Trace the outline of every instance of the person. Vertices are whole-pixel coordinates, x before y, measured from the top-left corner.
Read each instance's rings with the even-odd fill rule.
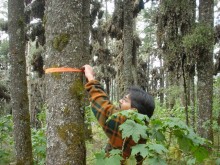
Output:
[[[125,164],[126,160],[131,154],[131,147],[137,144],[130,138],[128,138],[124,141],[121,131],[119,130],[119,126],[127,120],[124,116],[118,115],[114,118],[107,122],[108,117],[115,113],[119,110],[137,109],[139,113],[147,115],[150,118],[153,114],[155,106],[154,100],[152,96],[140,88],[136,87],[130,87],[127,93],[123,98],[119,100],[119,109],[114,105],[110,101],[100,82],[95,79],[95,74],[92,67],[89,65],[83,65],[85,76],[87,79],[87,83],[85,84],[85,88],[88,92],[92,110],[99,123],[103,129],[109,140],[105,150],[108,155],[110,150],[114,149],[118,149],[122,150],[123,148],[122,155],[125,161],[122,161],[122,164]],[[136,158],[138,165],[142,164],[143,159],[139,154]],[[145,144],[147,139],[140,139],[138,143],[141,144]]]

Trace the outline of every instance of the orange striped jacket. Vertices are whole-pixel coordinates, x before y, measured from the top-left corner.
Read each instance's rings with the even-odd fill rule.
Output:
[[[123,116],[118,115],[118,116],[112,119],[107,122],[106,121],[111,115],[119,111],[117,109],[110,101],[109,98],[105,92],[99,81],[95,80],[90,80],[85,86],[86,90],[89,92],[89,96],[91,104],[92,110],[99,123],[103,129],[105,133],[109,139],[109,144],[110,144],[112,148],[117,149],[123,150],[123,158],[125,159],[129,157],[131,153],[131,147],[135,145],[136,144],[131,138],[123,139],[122,138],[122,134],[120,130],[119,131],[119,126],[126,121],[126,118]]]

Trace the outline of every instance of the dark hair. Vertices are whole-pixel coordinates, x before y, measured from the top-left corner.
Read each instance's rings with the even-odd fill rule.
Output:
[[[133,86],[133,87],[128,88],[128,93],[131,100],[131,107],[137,109],[139,113],[147,115],[150,118],[153,114],[155,107],[154,99],[153,96],[148,93],[142,89],[138,87]]]

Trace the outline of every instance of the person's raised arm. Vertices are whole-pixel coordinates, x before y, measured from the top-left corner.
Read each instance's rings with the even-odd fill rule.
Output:
[[[97,119],[100,124],[100,125],[104,127],[106,125],[106,121],[110,115],[111,116],[116,110],[116,108],[111,102],[107,94],[104,90],[102,86],[99,81],[95,80],[95,74],[92,67],[89,65],[84,65],[83,67],[85,75],[88,81],[85,86],[86,91],[87,90],[89,94],[89,98],[91,103],[92,110]]]
[[[93,69],[90,65],[85,65],[83,66],[84,70],[85,76],[86,77],[88,81],[94,80],[95,79],[95,75]]]

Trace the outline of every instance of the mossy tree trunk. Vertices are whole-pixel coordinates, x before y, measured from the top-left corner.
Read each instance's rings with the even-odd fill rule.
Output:
[[[186,122],[188,125],[188,118],[189,114],[188,109],[190,102],[189,100],[190,96],[190,86],[189,82],[191,77],[189,77],[191,68],[196,69],[192,66],[195,66],[195,60],[192,60],[191,54],[187,54],[184,50],[184,46],[182,43],[183,37],[189,34],[195,20],[194,18],[195,10],[194,5],[195,1],[189,0],[183,0],[175,1],[165,0],[160,3],[160,12],[158,17],[159,19],[157,33],[157,42],[163,53],[164,65],[166,72],[167,78],[166,88],[170,88],[166,93],[166,99],[168,107],[171,110],[175,103],[175,98],[176,96],[171,93],[177,93],[174,91],[178,88],[174,88],[181,84],[183,88],[179,88],[177,89],[184,89],[184,102],[186,118]]]
[[[160,101],[160,105],[163,106],[164,102],[164,81],[165,81],[164,77],[164,73],[163,62],[161,58],[160,59],[160,80],[159,78],[160,84],[160,88],[159,95]]]
[[[195,61],[194,54],[191,52],[184,52],[184,50],[181,54],[182,60],[182,73],[183,81],[184,95],[183,100],[185,109],[186,123],[187,125],[191,124],[189,123],[190,115],[193,116],[193,111],[194,107],[193,100],[191,101],[192,98],[191,95],[194,96],[195,94],[193,89],[192,91],[194,85],[195,67]],[[180,25],[182,36],[183,37],[189,34],[192,30],[192,28],[195,24],[196,19],[195,21],[196,0],[188,0],[186,1],[185,2],[186,6],[188,6],[184,12],[183,11],[183,15],[185,15],[185,17],[182,17],[187,21],[183,21],[181,27]],[[189,106],[190,108],[191,106],[191,112],[190,110]]]
[[[82,28],[83,34],[83,55],[85,59],[85,62],[87,62],[91,59],[90,50],[89,38],[90,34],[90,1],[86,0],[83,0],[83,7],[82,11],[83,19],[83,24]]]
[[[190,124],[195,131],[196,127],[195,128],[196,121],[196,115],[195,111],[196,107],[195,108],[196,100],[195,82],[195,68],[196,64],[194,56],[194,55],[192,52],[188,54],[190,56],[186,56],[189,58],[187,58],[190,65],[185,65],[187,69],[186,69],[188,73],[189,77],[189,95],[188,97],[190,101],[190,107],[191,107],[189,115],[190,117]],[[191,21],[193,27],[194,22],[195,24],[196,18],[196,0],[192,0],[191,2],[192,10]]]
[[[90,49],[89,39],[90,33],[90,1],[86,0],[83,0],[83,8],[82,12],[83,16],[83,47],[83,55],[85,58],[85,62],[87,62],[88,63],[91,58]],[[85,125],[85,139],[91,139],[92,137],[92,131],[91,122],[89,121],[87,121]],[[89,105],[89,100],[84,100],[87,102],[88,102]]]
[[[195,90],[194,79],[194,75],[193,78],[191,76],[190,81],[191,79],[190,86],[190,93],[191,91],[190,98],[191,111],[189,112],[191,112],[190,115],[191,113],[190,118],[190,124],[193,129],[196,130],[196,114],[195,109],[196,109],[195,105],[196,103]]]
[[[14,128],[14,135],[16,158],[16,164],[23,165],[29,165],[33,164],[32,149],[31,141],[30,118],[28,107],[27,83],[26,74],[25,46],[26,45],[25,40],[24,5],[24,0],[8,0],[8,5],[9,37],[9,42],[10,66],[11,64],[10,73],[10,91],[11,97],[12,109]]]
[[[203,47],[199,48],[200,50],[199,54],[199,58],[197,62],[198,80],[198,87],[197,91],[198,103],[198,128],[197,128],[199,135],[210,140],[213,140],[212,125],[211,126],[212,120],[212,110],[213,88],[213,40],[209,40],[210,41],[207,41],[211,44],[207,44],[207,47]],[[200,0],[199,3],[199,22],[205,26],[211,29],[213,28],[214,14],[214,0],[207,1],[205,0]],[[208,32],[206,33],[212,33],[210,32],[212,31]]]
[[[158,16],[159,20],[157,30],[157,42],[163,53],[164,65],[166,72],[166,89],[170,89],[166,92],[166,102],[167,108],[172,109],[175,103],[175,97],[172,93],[172,88],[176,85],[175,82],[179,81],[177,78],[179,71],[180,61],[178,51],[179,47],[178,26],[177,20],[178,21],[176,10],[179,5],[177,1],[173,3],[169,0],[165,0],[160,3],[159,14]]]
[[[77,165],[85,165],[86,163],[85,136],[84,127],[84,109],[83,105],[84,99],[84,88],[82,80],[82,73],[54,73],[45,75],[46,91],[46,97],[48,109],[46,116],[47,116],[47,156],[46,165],[62,165],[66,164]],[[87,56],[83,54],[83,49],[88,44],[87,40],[90,38],[83,37],[83,32],[85,32],[82,22],[86,21],[86,17],[82,18],[84,9],[83,6],[85,1],[69,0],[65,1],[55,0],[46,1],[46,8],[45,19],[46,23],[45,27],[46,35],[46,51],[45,64],[46,68],[57,67],[74,67],[79,68],[89,62]]]
[[[121,82],[122,83],[120,88],[121,94],[130,86],[134,83],[133,75],[132,73],[132,69],[134,66],[134,59],[132,51],[133,49],[133,9],[133,5],[132,1],[128,0],[124,0],[123,7],[124,5],[124,17],[123,22],[124,20],[123,33],[123,58],[122,73],[122,77],[123,83]]]

